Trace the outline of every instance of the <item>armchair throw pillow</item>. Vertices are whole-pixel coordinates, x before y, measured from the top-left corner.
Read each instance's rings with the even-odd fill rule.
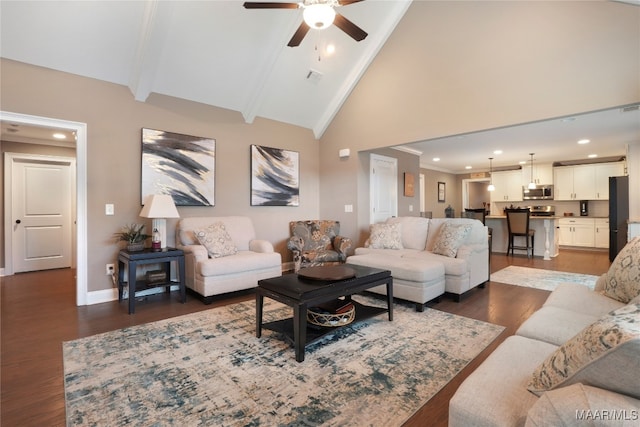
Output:
[[[377,224],[370,225],[369,248],[380,249],[403,249],[403,246],[401,236],[401,224],[397,223],[388,224],[386,223],[381,223]]]
[[[460,247],[469,233],[472,226],[469,224],[454,224],[446,221],[440,228],[439,233],[432,250],[433,253],[453,258],[455,258]]]
[[[640,357],[640,304],[630,304],[611,312],[589,326],[561,346],[544,361],[534,372],[527,389],[538,395],[545,391],[577,383],[581,383],[640,398]]]
[[[217,258],[237,254],[237,248],[226,230],[224,223],[220,222],[216,222],[204,228],[194,230],[195,235],[200,244],[204,246],[212,258]]]
[[[628,303],[640,294],[640,235],[628,242],[622,250],[618,253],[605,277],[603,293],[604,295],[624,303]]]

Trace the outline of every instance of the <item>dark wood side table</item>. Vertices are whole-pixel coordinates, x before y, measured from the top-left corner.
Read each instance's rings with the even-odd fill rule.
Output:
[[[186,303],[185,271],[184,251],[172,248],[166,248],[160,251],[150,249],[146,249],[139,251],[131,252],[127,250],[120,250],[118,258],[118,299],[122,302],[125,283],[124,278],[125,264],[128,269],[128,285],[129,315],[135,312],[135,292],[160,287],[165,287],[168,293],[172,285],[178,285],[180,289],[180,302]],[[166,275],[166,279],[158,281],[137,280],[136,270],[139,265],[150,264],[157,264],[162,264],[162,268]],[[171,262],[176,261],[178,265],[178,281],[172,281],[170,277],[171,269]]]

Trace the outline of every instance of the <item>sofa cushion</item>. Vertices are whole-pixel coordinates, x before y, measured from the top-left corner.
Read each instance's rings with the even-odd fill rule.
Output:
[[[249,250],[250,241],[256,239],[255,231],[252,220],[248,217],[240,216],[228,216],[224,217],[191,217],[181,218],[179,222],[179,231],[176,236],[178,246],[187,245],[198,245],[199,243],[194,233],[194,229],[204,228],[214,222],[222,222],[238,250],[239,251]]]
[[[467,274],[469,270],[469,263],[467,259],[451,258],[446,256],[440,255],[425,251],[408,251],[402,254],[402,258],[423,260],[428,262],[438,262],[444,265],[445,275],[460,276]]]
[[[432,252],[436,254],[447,256],[455,259],[458,250],[464,241],[471,229],[471,225],[467,224],[455,224],[447,222],[442,225],[439,232],[438,239],[435,241]]]
[[[222,257],[237,254],[237,248],[226,230],[224,223],[220,222],[216,222],[204,228],[195,229],[194,232],[197,239],[201,245],[205,246],[210,256],[214,258]]]
[[[444,265],[440,262],[426,260],[418,263],[413,260],[402,257],[391,257],[384,254],[374,253],[363,255],[356,255],[348,257],[347,263],[390,270],[394,278],[420,283],[429,282],[436,279],[444,278]]]
[[[543,306],[526,320],[517,331],[516,334],[522,336],[547,342],[559,346],[563,344],[587,327],[599,319],[599,317],[587,314],[579,313],[564,309],[552,306]]]
[[[609,297],[625,303],[627,303],[640,294],[640,235],[628,242],[622,250],[618,253],[605,277],[604,290],[604,294]]]
[[[401,233],[402,224],[398,223],[379,223],[377,224],[372,224],[370,228],[369,247],[376,249],[403,249]]]
[[[523,425],[527,412],[538,398],[526,389],[532,370],[557,348],[557,346],[519,336],[509,336],[461,384],[449,404],[449,427],[474,427],[519,426]]]
[[[276,252],[268,253],[258,253],[250,251],[238,251],[236,255],[232,256],[216,258],[211,258],[197,263],[196,268],[197,272],[203,276],[207,277],[234,274],[244,274],[250,271],[261,270],[270,268],[280,265],[281,259],[280,254]]]
[[[539,394],[545,391],[572,384],[581,383],[640,398],[640,357],[640,305],[633,304],[625,306],[610,313],[586,328],[560,347],[543,362],[534,372],[528,387],[530,391]]]
[[[401,238],[403,247],[409,249],[414,249],[422,251],[425,249],[428,232],[430,223],[429,219],[421,217],[393,217],[386,220],[386,224],[401,223]]]
[[[637,427],[638,423],[637,413],[640,408],[640,401],[627,396],[601,389],[580,384],[575,384],[559,389],[545,392],[531,408],[528,412],[525,427],[589,425],[614,425],[620,427],[632,426]],[[593,422],[597,420],[601,423]]]
[[[543,306],[551,306],[568,310],[572,312],[585,314],[599,318],[614,310],[624,306],[625,304],[594,291],[583,285],[574,283],[561,283],[550,295]]]

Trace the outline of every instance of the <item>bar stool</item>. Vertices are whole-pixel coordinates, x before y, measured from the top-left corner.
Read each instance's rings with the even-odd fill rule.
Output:
[[[514,249],[519,250],[526,250],[527,254],[527,258],[529,258],[529,249],[531,249],[531,257],[533,257],[534,249],[534,240],[535,230],[529,228],[530,222],[530,208],[518,208],[516,209],[505,209],[505,213],[507,218],[508,234],[509,232],[507,254],[508,256],[510,251],[512,256],[514,255]],[[525,237],[525,246],[514,246],[514,237]]]

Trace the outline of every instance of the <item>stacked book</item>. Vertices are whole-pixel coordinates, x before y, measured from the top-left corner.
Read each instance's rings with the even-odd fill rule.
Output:
[[[311,309],[316,313],[337,314],[343,314],[348,312],[354,309],[353,303],[349,300],[336,299],[319,305]]]

